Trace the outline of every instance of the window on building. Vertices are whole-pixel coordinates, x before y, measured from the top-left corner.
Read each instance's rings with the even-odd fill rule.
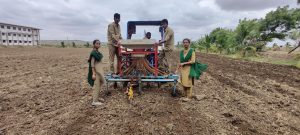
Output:
[[[6,35],[4,34],[6,33],[2,33],[2,36]]]
[[[13,27],[13,30],[16,30],[16,27]]]
[[[19,42],[20,43],[22,43],[21,39]]]
[[[21,34],[17,35],[20,37],[21,37]]]
[[[31,37],[31,35],[28,35],[28,37]]]
[[[26,31],[26,28],[23,28],[23,31]]]
[[[28,29],[29,33],[31,30],[32,29]]]
[[[6,43],[6,40],[3,40],[3,43]]]
[[[31,41],[28,42],[31,43]]]
[[[9,40],[9,43],[13,42],[11,41],[13,40]]]
[[[8,33],[8,36],[11,36],[11,33]]]
[[[21,27],[17,27],[19,28],[17,29],[21,31]]]
[[[24,41],[24,43],[27,43],[27,41]]]
[[[17,43],[17,40],[14,40],[14,43]]]
[[[1,28],[4,28],[4,25],[1,25]]]
[[[10,29],[10,26],[7,26],[7,29]]]
[[[13,34],[13,36],[16,36],[16,34]]]
[[[25,33],[24,36],[25,37],[26,37]]]

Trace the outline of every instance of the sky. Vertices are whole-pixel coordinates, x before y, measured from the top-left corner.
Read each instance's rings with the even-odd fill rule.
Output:
[[[297,0],[0,0],[0,22],[36,27],[41,29],[41,40],[78,40],[91,41],[95,39],[99,39],[105,43],[107,40],[107,27],[109,23],[113,22],[113,13],[121,13],[121,20],[120,24],[123,38],[126,38],[126,31],[127,21],[143,21],[169,19],[169,25],[174,31],[176,41],[180,41],[184,38],[189,38],[195,41],[205,34],[209,34],[212,30],[218,27],[233,29],[237,26],[239,19],[247,18],[251,19],[256,18],[263,18],[269,12],[276,9],[279,6],[283,6],[288,5],[292,8],[299,8],[300,5],[297,5]],[[145,30],[151,32],[154,39],[159,40],[158,27],[137,27],[137,34],[132,37],[136,39],[143,38]]]

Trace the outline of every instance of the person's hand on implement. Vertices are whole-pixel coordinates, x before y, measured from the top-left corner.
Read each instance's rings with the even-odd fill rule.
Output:
[[[119,40],[116,45],[118,47],[120,44],[121,46],[121,40]]]

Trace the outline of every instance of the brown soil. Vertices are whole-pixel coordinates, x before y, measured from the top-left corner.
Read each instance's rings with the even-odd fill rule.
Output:
[[[169,134],[179,135],[192,134],[241,134],[245,135],[274,134],[300,134],[300,70],[293,67],[235,60],[221,57],[215,55],[197,54],[197,58],[209,65],[208,71],[196,83],[193,93],[199,97],[198,101],[194,99],[188,102],[183,102],[178,98],[170,97],[170,91],[155,88],[145,89],[141,96],[135,95],[133,102],[128,102],[123,92],[119,90],[112,90],[112,95],[107,97],[101,92],[101,96],[105,101],[105,105],[98,107],[91,106],[91,89],[86,81],[87,67],[87,58],[91,49],[67,48],[0,48],[0,134],[101,134],[105,135],[110,134],[160,134],[164,135]],[[107,63],[107,49],[102,49]]]

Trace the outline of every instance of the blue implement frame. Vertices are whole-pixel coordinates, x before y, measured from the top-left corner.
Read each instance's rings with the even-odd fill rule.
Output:
[[[133,81],[139,84],[139,88],[138,90],[140,94],[142,91],[142,82],[173,82],[174,86],[173,84],[172,94],[176,94],[176,85],[178,81],[179,77],[178,75],[172,74],[164,76],[138,76],[133,79],[130,77],[121,77],[118,75],[108,74],[105,76],[106,84],[106,89],[108,92],[109,82],[129,82]]]

